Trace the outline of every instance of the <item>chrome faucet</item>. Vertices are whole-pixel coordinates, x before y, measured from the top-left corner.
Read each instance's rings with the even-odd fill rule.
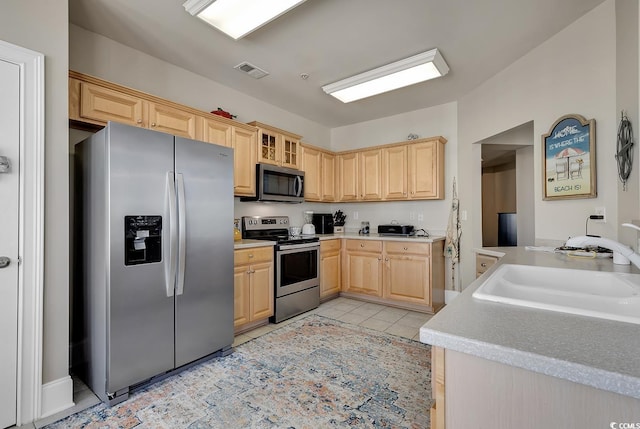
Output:
[[[576,247],[597,246],[612,250],[613,252],[613,263],[615,264],[626,265],[632,262],[636,267],[640,268],[640,254],[637,254],[634,250],[627,246],[614,240],[606,238],[590,236],[577,236],[569,238],[566,243],[566,246],[571,247]],[[625,222],[622,226],[629,227],[640,231],[640,227]]]

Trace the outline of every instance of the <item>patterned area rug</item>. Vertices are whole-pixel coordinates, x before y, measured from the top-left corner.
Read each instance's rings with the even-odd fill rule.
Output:
[[[431,405],[430,360],[430,347],[418,342],[315,315],[311,315],[237,347],[231,356],[213,359],[134,393],[127,401],[110,408],[101,404],[52,424],[46,428],[135,428],[139,429],[178,428],[200,429],[221,428],[429,428],[429,409]]]

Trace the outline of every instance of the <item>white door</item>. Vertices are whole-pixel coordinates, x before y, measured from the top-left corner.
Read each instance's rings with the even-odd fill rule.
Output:
[[[20,94],[19,89],[20,70],[18,65],[0,60],[0,328],[0,399],[0,429],[16,424],[17,383],[18,298],[18,249],[19,227],[18,223],[19,165]]]

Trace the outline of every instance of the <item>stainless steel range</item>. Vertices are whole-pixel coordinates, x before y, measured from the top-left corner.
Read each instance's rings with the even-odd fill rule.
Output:
[[[277,323],[302,313],[318,307],[319,303],[319,239],[314,236],[298,236],[294,237],[289,235],[289,218],[285,216],[279,216],[265,217],[254,216],[242,218],[242,238],[276,241],[275,252],[275,315],[271,318],[272,322]]]

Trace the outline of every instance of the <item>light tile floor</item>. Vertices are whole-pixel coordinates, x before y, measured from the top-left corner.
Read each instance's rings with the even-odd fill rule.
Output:
[[[266,325],[236,336],[233,346],[237,346],[274,330],[280,327],[313,313],[326,317],[384,332],[414,340],[419,341],[419,328],[433,316],[428,314],[360,301],[343,297],[339,297],[321,304],[318,308],[280,323]]]

